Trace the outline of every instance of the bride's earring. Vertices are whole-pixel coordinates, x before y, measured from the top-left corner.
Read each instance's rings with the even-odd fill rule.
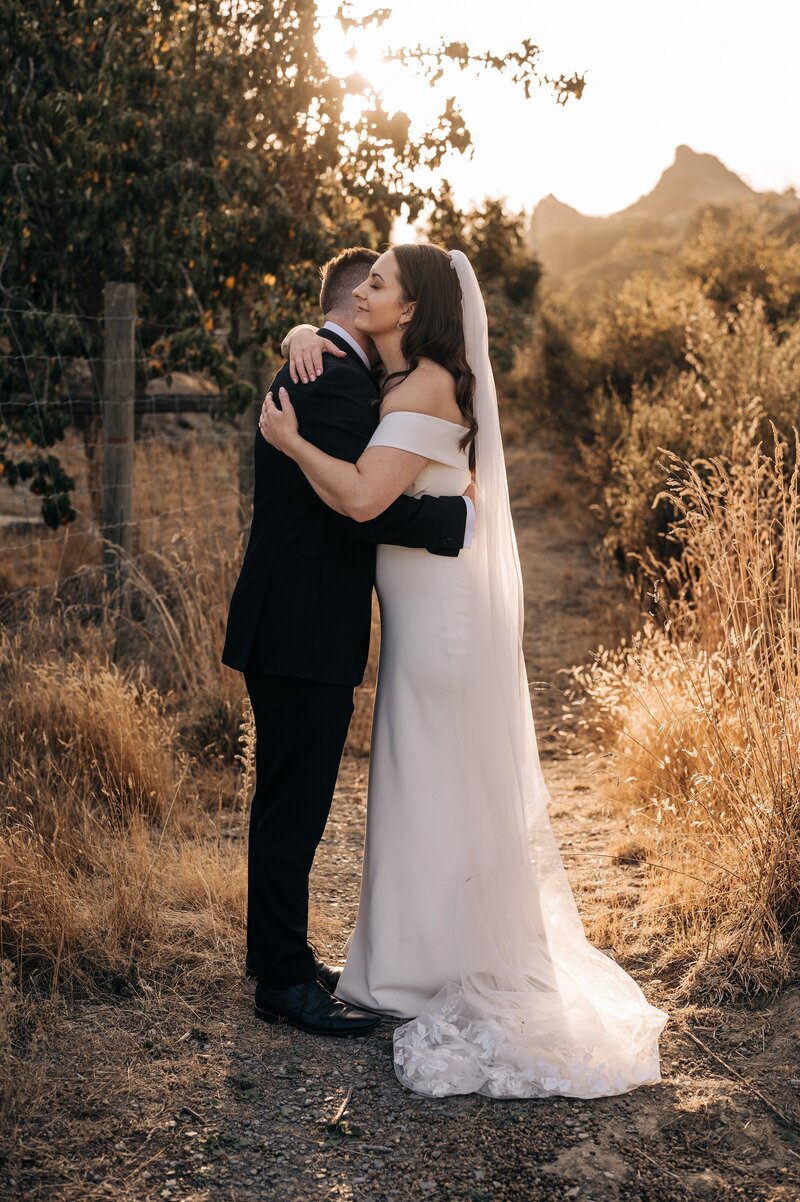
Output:
[[[409,325],[414,312],[406,319],[404,321],[401,314],[401,318],[398,318],[397,325],[397,329],[402,331]]]

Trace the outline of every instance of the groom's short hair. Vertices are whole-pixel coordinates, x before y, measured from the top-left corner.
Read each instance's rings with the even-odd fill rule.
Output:
[[[378,253],[366,247],[355,247],[344,250],[324,264],[320,270],[321,279],[320,304],[323,315],[348,307],[352,302],[352,290],[366,279],[372,265],[379,257]]]

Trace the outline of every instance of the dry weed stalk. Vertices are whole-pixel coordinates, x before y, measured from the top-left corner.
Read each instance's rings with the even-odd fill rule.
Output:
[[[145,816],[139,813],[128,821],[123,832],[113,822],[96,822],[94,838],[73,839],[73,856],[61,858],[59,845],[52,845],[22,824],[6,832],[0,844],[0,899],[2,903],[2,951],[20,966],[23,979],[50,989],[121,993],[150,991],[168,982],[173,987],[204,990],[227,978],[241,934],[245,889],[243,865],[239,851],[210,828],[172,831],[163,839]]]
[[[256,732],[254,715],[250,699],[246,697],[244,703],[242,719],[240,723],[239,741],[243,750],[235,756],[241,765],[241,773],[239,786],[237,791],[236,804],[242,815],[242,822],[249,805],[255,783],[256,769]]]

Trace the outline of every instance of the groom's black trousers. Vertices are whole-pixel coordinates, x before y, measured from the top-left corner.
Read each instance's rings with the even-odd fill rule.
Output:
[[[353,687],[294,678],[263,675],[245,671],[245,681],[254,713],[256,732],[256,785],[249,823],[247,949],[261,983],[276,989],[315,979],[314,955],[308,944],[308,877],[329,813],[343,749],[353,710]]]

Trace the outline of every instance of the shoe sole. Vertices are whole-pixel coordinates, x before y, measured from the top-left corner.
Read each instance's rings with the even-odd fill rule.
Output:
[[[368,1034],[378,1026],[379,1022],[358,1030],[339,1030],[321,1029],[301,1023],[289,1017],[270,1012],[258,1007],[254,1007],[254,1014],[258,1019],[267,1023],[276,1025],[284,1023],[311,1034],[343,1038],[352,1038]]]

